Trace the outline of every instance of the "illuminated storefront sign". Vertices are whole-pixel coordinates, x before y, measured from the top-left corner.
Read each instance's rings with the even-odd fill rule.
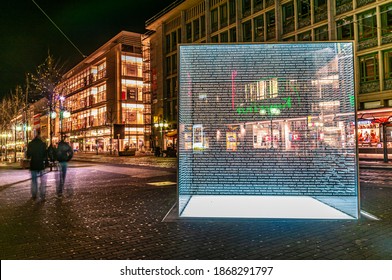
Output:
[[[179,146],[178,203],[180,217],[293,218],[340,219],[356,219],[359,215],[357,155],[356,155],[354,90],[353,69],[353,44],[345,42],[327,42],[321,43],[194,45],[180,45],[179,104]]]

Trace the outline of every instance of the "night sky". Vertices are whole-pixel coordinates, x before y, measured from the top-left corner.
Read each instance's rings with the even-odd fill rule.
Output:
[[[49,51],[68,70],[81,61],[83,57],[49,20],[31,0],[2,0],[0,22],[0,98],[14,89],[16,85],[25,85],[25,73],[34,73],[37,66],[43,63]],[[70,0],[64,1],[42,0],[34,0],[76,46],[85,55],[89,55],[117,34],[123,30],[141,33],[145,32],[145,22],[176,0]]]

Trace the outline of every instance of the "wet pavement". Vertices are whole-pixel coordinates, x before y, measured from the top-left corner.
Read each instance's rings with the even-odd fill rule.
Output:
[[[347,220],[340,221],[330,220],[226,220],[222,219],[196,220],[188,220],[164,219],[176,201],[176,158],[135,157],[131,159],[121,159],[113,157],[113,161],[106,159],[106,164],[87,156],[83,159],[77,156],[74,158],[82,161],[72,161],[67,176],[67,189],[62,199],[55,196],[56,171],[48,172],[48,180],[47,197],[45,201],[34,201],[30,199],[30,185],[29,172],[12,165],[0,166],[0,259],[7,259],[226,259],[392,259],[392,184],[389,179],[392,171],[387,164],[382,168],[373,169],[361,165],[361,209],[381,219],[377,221],[364,217],[357,221]],[[171,184],[158,184],[162,182],[171,182]]]

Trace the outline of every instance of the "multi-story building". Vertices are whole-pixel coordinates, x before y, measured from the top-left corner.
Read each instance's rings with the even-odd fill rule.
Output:
[[[143,56],[142,34],[122,31],[66,73],[63,77],[63,81],[59,86],[67,89],[67,93],[59,98],[59,134],[63,134],[72,144],[74,149],[86,151],[108,152],[125,150],[129,148],[143,151],[150,149],[151,123],[151,102],[149,82],[142,73],[148,70],[148,62]]]
[[[366,132],[373,135],[372,145],[379,146],[384,133],[391,142],[391,127],[382,133],[382,126],[371,119],[385,120],[392,115],[392,2],[381,0],[285,0],[281,1],[265,0],[179,0],[146,22],[146,29],[153,31],[149,38],[151,42],[152,94],[153,102],[153,123],[168,122],[165,143],[176,141],[175,134],[168,129],[176,129],[177,115],[177,44],[183,43],[273,42],[282,41],[324,41],[353,40],[355,44],[355,63],[356,92],[359,117],[370,120],[359,125],[359,136]]]

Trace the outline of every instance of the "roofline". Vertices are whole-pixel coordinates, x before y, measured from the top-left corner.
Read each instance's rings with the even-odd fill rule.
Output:
[[[158,20],[175,8],[187,0],[177,0],[171,4],[146,21],[145,24],[146,29],[149,30],[155,30],[156,28],[153,23],[157,22]]]
[[[130,36],[138,36],[141,38],[142,34],[123,30],[113,37],[92,53],[86,57],[84,59],[69,70],[63,75],[61,76],[68,78],[67,76],[71,74],[72,76],[72,73],[76,68],[84,66],[86,64],[90,63],[104,53],[109,50],[110,50],[114,41],[122,37],[127,35]]]

